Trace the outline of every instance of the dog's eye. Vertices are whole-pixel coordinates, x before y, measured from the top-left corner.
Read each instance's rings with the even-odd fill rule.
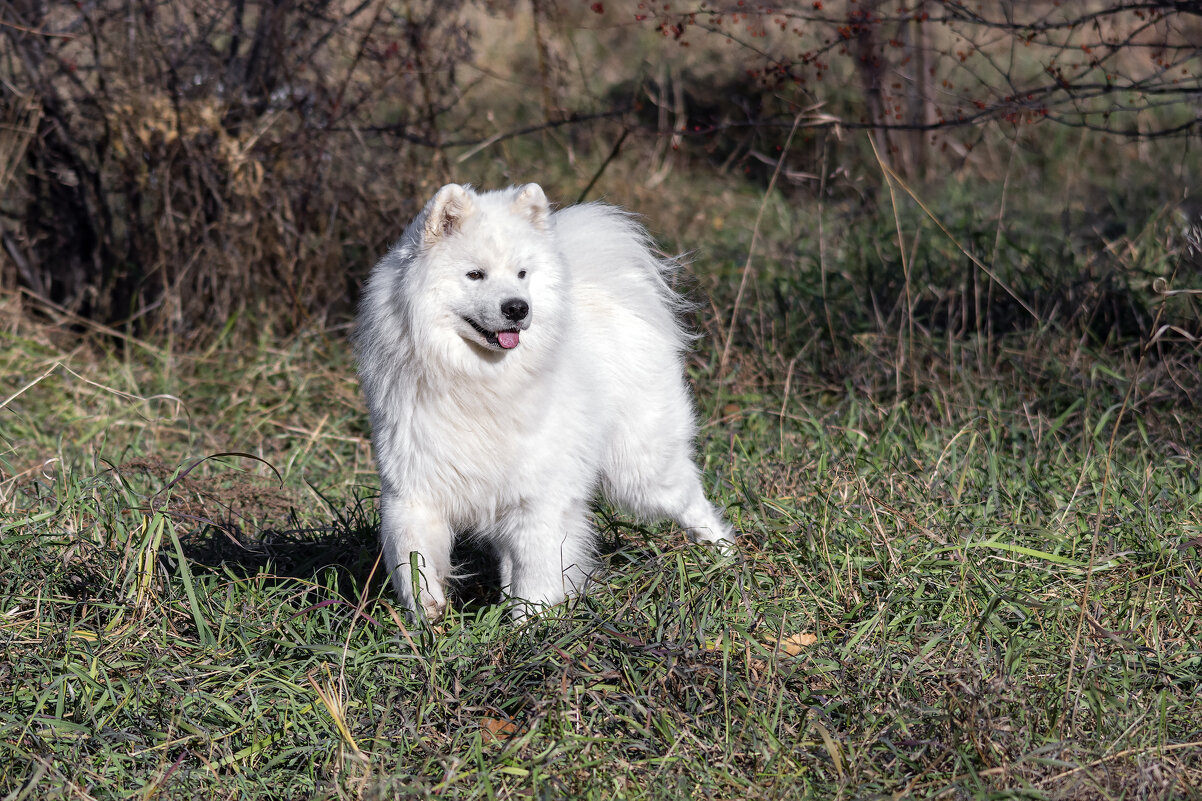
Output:
[[[465,274],[470,280],[477,281],[482,280],[485,276],[484,272],[480,270],[472,270]]]
[[[527,270],[522,270],[518,272],[518,278],[521,279],[525,279],[527,274]]]

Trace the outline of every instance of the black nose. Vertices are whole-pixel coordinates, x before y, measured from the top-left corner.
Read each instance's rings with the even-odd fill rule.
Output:
[[[529,314],[529,305],[526,301],[516,298],[504,300],[501,304],[501,311],[504,317],[511,321],[516,323],[521,321]]]

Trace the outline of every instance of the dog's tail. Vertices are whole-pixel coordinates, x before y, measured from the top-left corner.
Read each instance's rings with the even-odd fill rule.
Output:
[[[644,316],[684,348],[696,337],[683,325],[683,318],[698,308],[685,293],[687,254],[668,256],[658,249],[650,235],[635,215],[604,203],[594,202],[567,207],[553,215],[558,242],[566,255],[570,255],[574,282],[589,289],[613,295],[618,302],[643,311]]]

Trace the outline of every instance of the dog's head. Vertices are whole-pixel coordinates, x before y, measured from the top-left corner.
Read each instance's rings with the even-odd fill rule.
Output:
[[[439,319],[430,321],[441,333],[452,333],[478,356],[494,361],[511,352],[536,346],[557,313],[562,279],[552,231],[551,212],[544,192],[536,183],[488,193],[475,193],[471,188],[451,183],[438,191],[410,228],[415,254],[407,284],[410,304],[428,305],[423,312],[411,306],[412,312],[434,314]]]

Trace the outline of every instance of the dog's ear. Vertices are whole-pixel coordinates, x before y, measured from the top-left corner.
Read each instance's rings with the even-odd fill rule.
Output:
[[[424,240],[429,242],[448,235],[456,231],[463,219],[471,213],[473,208],[472,196],[466,188],[457,184],[448,184],[441,188],[429,202],[424,229]]]
[[[547,199],[541,187],[535,183],[528,183],[521,188],[513,203],[513,210],[518,214],[528,219],[537,228],[545,228],[550,213]]]

